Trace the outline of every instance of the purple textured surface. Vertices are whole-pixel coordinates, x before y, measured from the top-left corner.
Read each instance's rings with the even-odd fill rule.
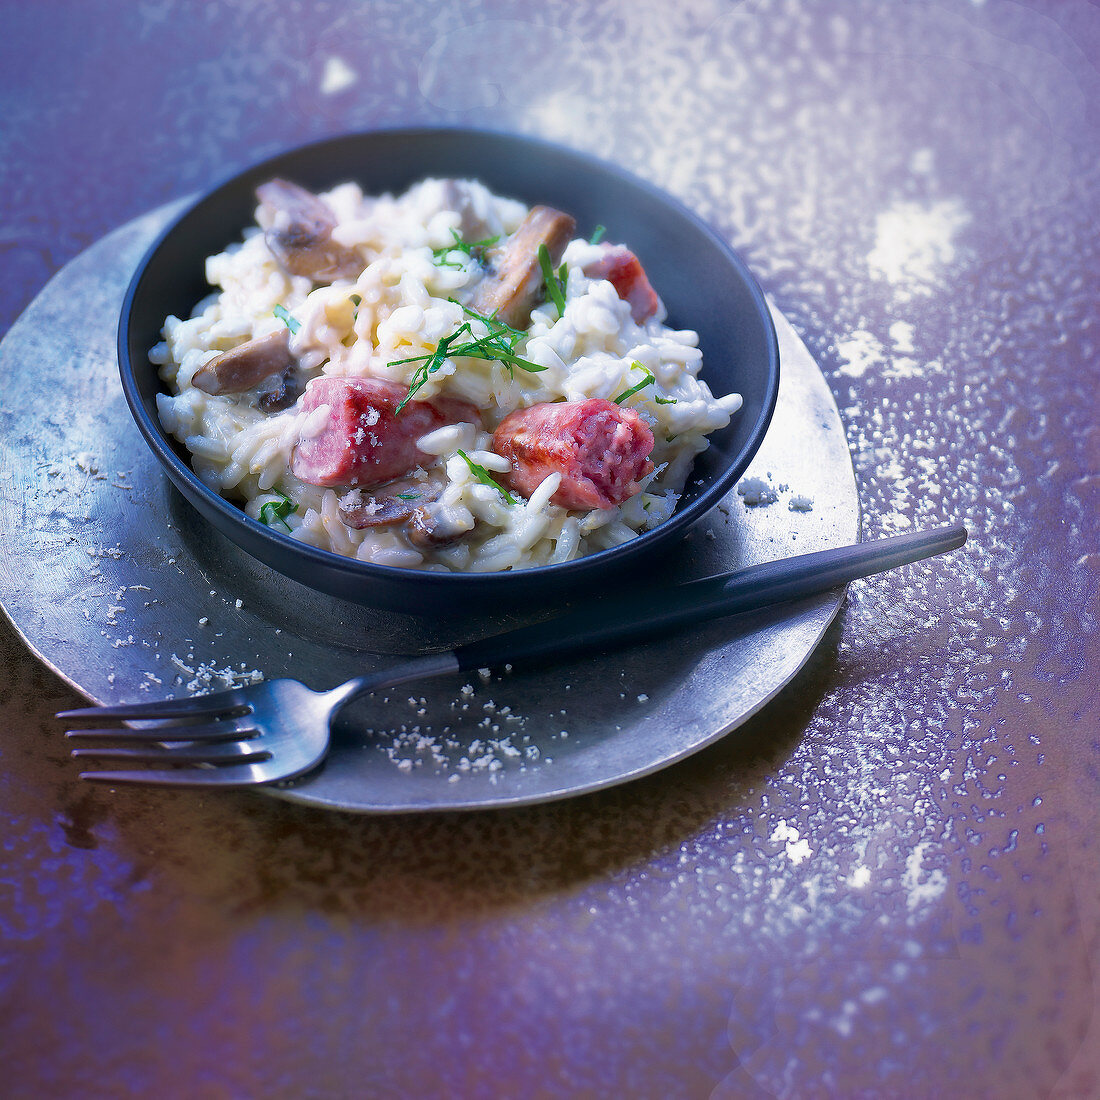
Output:
[[[1094,974],[1100,966],[1100,709],[1097,705],[1100,441],[1097,413],[1100,13],[1092,3],[579,3],[534,9],[525,4],[148,3],[5,5],[0,54],[0,332],[8,327],[55,270],[110,229],[292,143],[370,125],[450,122],[537,133],[617,161],[682,198],[733,242],[821,362],[848,427],[868,536],[942,521],[967,523],[972,539],[961,553],[857,585],[825,644],[788,691],[732,739],[667,772],[606,794],[528,810],[430,818],[350,819],[253,797],[94,789],[80,784],[51,714],[76,700],[0,623],[0,814],[0,1054],[5,1096],[887,1096],[1094,1097],[1100,1094],[1100,1023]]]

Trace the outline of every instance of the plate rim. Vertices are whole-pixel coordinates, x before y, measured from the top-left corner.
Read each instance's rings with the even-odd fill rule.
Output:
[[[829,612],[815,630],[813,638],[798,637],[801,652],[783,679],[733,718],[712,729],[708,735],[670,755],[663,755],[644,765],[617,772],[609,778],[561,789],[538,791],[529,795],[494,794],[490,799],[477,798],[475,790],[460,799],[426,804],[408,800],[401,804],[370,802],[367,798],[354,802],[309,794],[307,788],[254,788],[264,795],[320,809],[369,815],[432,812],[460,812],[553,802],[625,784],[674,764],[723,738],[762,709],[789,684],[813,654],[843,605],[843,592],[814,597]],[[66,274],[74,267],[101,261],[120,267],[121,260],[109,252],[109,240],[116,239],[127,254],[137,254],[140,240],[130,245],[130,237],[142,233],[142,222],[158,223],[157,218],[169,215],[175,204],[169,203],[127,223],[81,253],[55,275],[26,310],[30,315],[39,307],[46,318],[57,304],[48,300],[47,290],[56,283],[61,293],[71,292],[74,288],[65,284]],[[773,303],[768,302],[783,342],[801,366],[790,374],[789,383],[804,375],[811,382],[810,395],[824,404],[820,407],[840,429],[843,442],[843,426],[836,400],[820,368],[793,327]],[[842,449],[845,461],[841,472],[846,486],[840,532],[830,537],[858,538],[862,523],[862,508],[847,446],[836,450],[838,459]],[[15,631],[35,657],[79,693],[92,701],[101,701],[93,688],[86,688],[56,664],[16,620],[5,599],[0,604]],[[30,316],[24,316],[2,343],[9,349],[15,341],[22,347],[41,338]],[[96,359],[102,358],[104,377],[110,375],[109,356],[97,350]],[[88,277],[83,267],[71,274],[72,279]],[[100,245],[107,250],[102,254],[88,255]],[[135,453],[140,453],[139,441],[132,436]],[[27,617],[28,631],[35,623]],[[127,273],[133,261],[126,259]],[[108,691],[103,699],[113,699]]]

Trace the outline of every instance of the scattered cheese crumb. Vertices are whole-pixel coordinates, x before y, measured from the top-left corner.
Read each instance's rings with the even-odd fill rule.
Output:
[[[767,505],[775,502],[777,498],[776,492],[765,479],[757,477],[750,477],[742,480],[737,487],[737,491],[747,506]]]
[[[781,819],[776,826],[771,835],[770,840],[774,842],[779,841],[785,843],[785,853],[792,863],[797,865],[809,858],[813,850],[805,839],[800,839],[798,829],[788,825],[785,819]]]
[[[229,688],[263,681],[265,675],[259,670],[244,670],[237,672],[229,666],[220,669],[213,663],[200,663],[192,667],[179,658],[176,654],[171,654],[171,663],[183,674],[192,678],[185,683],[183,676],[177,677],[177,683],[184,684],[187,691],[194,693],[213,687],[222,687]],[[190,652],[186,660],[194,660],[194,655]]]
[[[860,378],[870,369],[880,367],[884,360],[884,348],[878,339],[868,330],[858,329],[852,332],[848,338],[837,342],[836,349],[841,362],[839,368],[840,373],[853,378]]]

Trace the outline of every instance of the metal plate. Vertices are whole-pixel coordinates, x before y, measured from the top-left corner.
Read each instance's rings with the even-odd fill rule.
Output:
[[[293,676],[316,688],[392,662],[394,654],[436,650],[517,624],[519,612],[422,619],[350,605],[295,583],[252,560],[204,523],[169,484],[131,422],[117,377],[113,337],[123,293],[140,256],[179,206],[172,205],[133,221],[87,250],[53,278],[0,345],[0,429],[5,451],[0,476],[0,520],[7,535],[0,557],[0,601],[15,627],[43,661],[90,699],[105,703],[184,693],[256,676]],[[363,812],[447,810],[534,803],[606,787],[657,770],[709,744],[745,721],[790,681],[815,648],[841,604],[840,592],[714,625],[616,653],[532,672],[453,678],[358,701],[340,715],[326,765],[302,781],[270,793],[317,806]],[[746,478],[764,478],[776,499],[751,506],[736,492],[695,526],[656,582],[675,582],[858,539],[859,503],[845,436],[834,401],[818,368],[785,319],[773,309],[780,345],[783,381],[771,429]],[[811,510],[794,510],[797,496],[812,499]]]

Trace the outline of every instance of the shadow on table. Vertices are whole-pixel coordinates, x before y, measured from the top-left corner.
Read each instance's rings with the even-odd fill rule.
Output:
[[[616,788],[551,804],[489,811],[372,817],[335,813],[233,791],[208,792],[137,788],[110,790],[80,783],[59,737],[44,754],[41,739],[7,756],[24,756],[39,788],[43,779],[56,786],[56,816],[70,847],[91,849],[110,845],[113,859],[129,860],[125,889],[142,886],[238,917],[308,910],[333,918],[423,924],[481,914],[583,889],[587,883],[660,858],[714,823],[752,810],[761,789],[792,752],[835,673],[839,626],[835,622],[805,668],[763,711],[716,744],[663,771]],[[66,706],[67,690],[55,691],[41,705]]]

